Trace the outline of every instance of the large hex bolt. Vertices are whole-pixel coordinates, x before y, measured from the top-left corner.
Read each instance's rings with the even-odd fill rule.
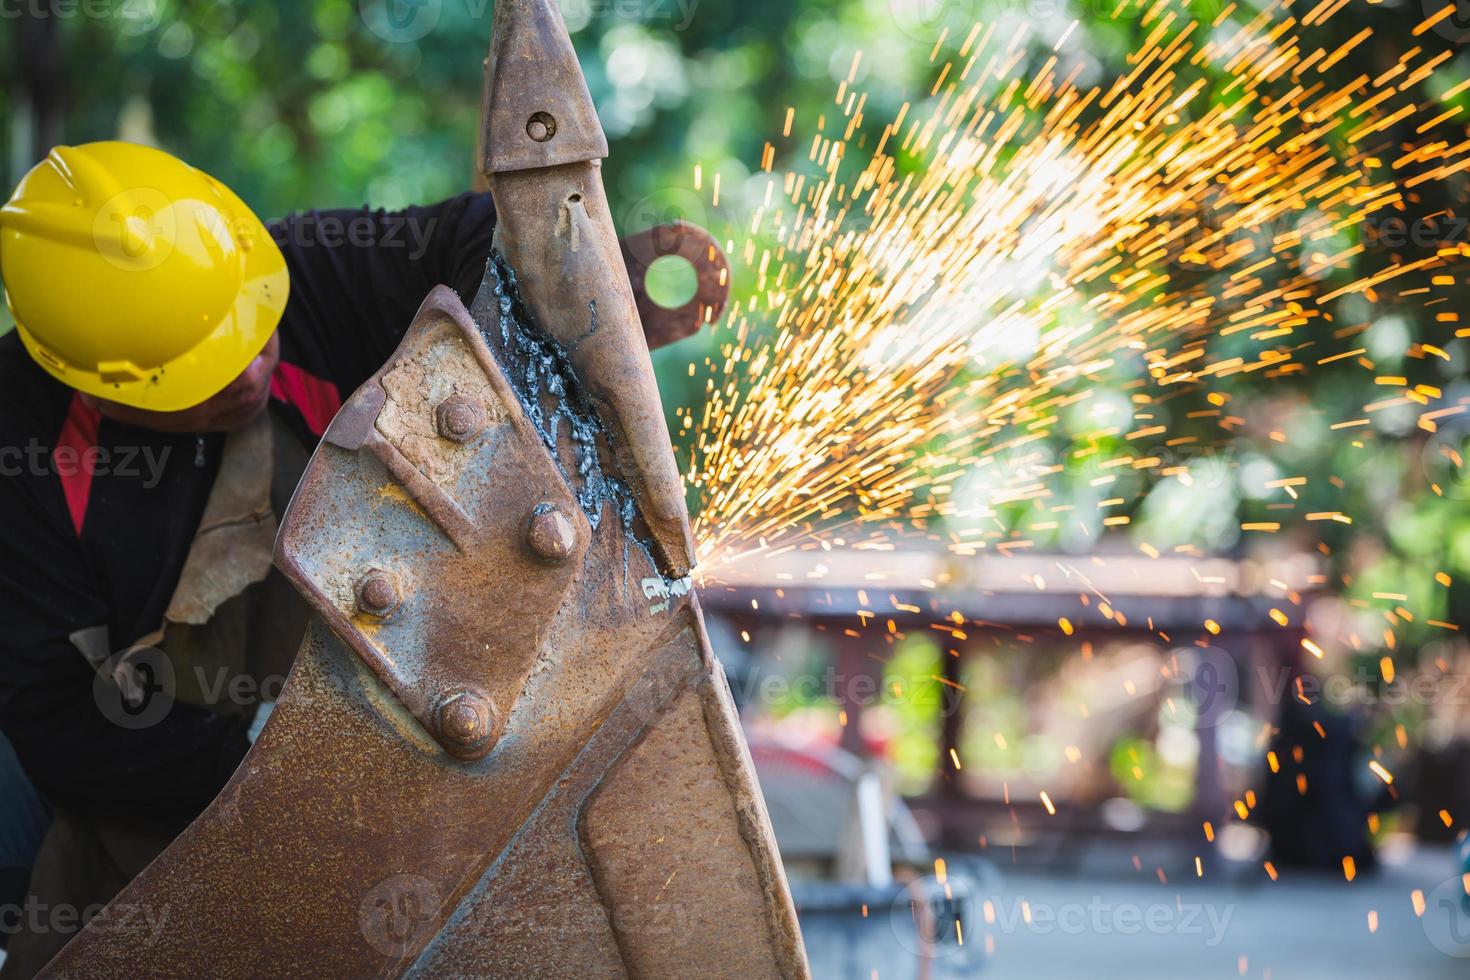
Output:
[[[439,434],[444,438],[461,443],[467,442],[485,429],[485,418],[483,406],[476,400],[463,394],[455,394],[444,400],[436,409],[436,421]]]
[[[570,518],[552,503],[542,503],[533,510],[527,534],[527,543],[534,554],[545,562],[562,562],[571,555],[577,544],[576,527]]]
[[[461,691],[443,699],[438,710],[438,728],[447,750],[456,756],[469,757],[480,755],[489,748],[495,721],[495,711],[492,701],[482,694],[472,691]]]
[[[359,579],[353,588],[357,609],[365,614],[381,620],[386,620],[398,609],[402,601],[401,589],[397,576],[390,572],[375,568],[370,570]]]

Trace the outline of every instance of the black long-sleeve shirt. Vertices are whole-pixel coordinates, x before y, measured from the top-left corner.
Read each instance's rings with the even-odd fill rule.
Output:
[[[248,749],[242,717],[174,703],[163,722],[137,729],[119,727],[104,716],[93,696],[94,670],[68,638],[77,631],[106,625],[113,650],[122,650],[161,625],[217,473],[224,435],[206,436],[201,466],[196,435],[160,433],[97,417],[72,392],[33,363],[13,332],[0,339],[0,703],[0,729],[10,738],[30,778],[46,796],[70,806],[116,812],[194,815],[214,797]],[[395,349],[422,300],[436,284],[450,285],[468,302],[478,288],[490,250],[495,211],[488,195],[465,195],[440,204],[398,212],[336,211],[296,215],[269,226],[290,268],[291,294],[280,325],[281,362],[271,392],[305,446],[313,446],[338,407]]]

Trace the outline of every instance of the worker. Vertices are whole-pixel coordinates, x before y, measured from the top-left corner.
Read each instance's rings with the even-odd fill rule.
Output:
[[[158,149],[118,141],[56,148],[23,179],[0,214],[0,274],[16,329],[0,339],[0,542],[0,727],[53,817],[35,862],[25,904],[3,926],[14,932],[0,978],[31,976],[214,798],[245,755],[261,709],[277,692],[301,639],[308,608],[270,564],[277,521],[316,444],[341,403],[391,355],[425,296],[442,282],[469,302],[481,284],[496,219],[490,196],[476,193],[408,211],[313,211],[266,226],[223,184]],[[136,928],[156,926],[156,914],[133,917]]]

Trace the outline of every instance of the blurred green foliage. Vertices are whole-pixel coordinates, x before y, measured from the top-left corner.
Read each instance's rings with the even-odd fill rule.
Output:
[[[1170,764],[1161,758],[1153,742],[1136,736],[1129,736],[1121,739],[1114,745],[1109,762],[1112,774],[1117,784],[1129,798],[1143,806],[1159,810],[1182,811],[1192,801],[1194,772],[1193,768]]]
[[[940,730],[944,699],[940,679],[943,653],[935,640],[923,635],[912,635],[896,644],[891,657],[884,665],[882,703],[864,714],[865,735],[877,734],[896,772],[898,791],[913,795],[930,788],[935,774],[942,768],[952,771],[950,761],[940,758]]]

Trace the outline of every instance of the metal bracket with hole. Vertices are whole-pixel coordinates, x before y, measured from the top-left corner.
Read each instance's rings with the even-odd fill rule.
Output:
[[[708,231],[691,223],[676,221],[624,237],[620,242],[623,256],[633,287],[638,313],[651,350],[694,335],[706,324],[718,321],[724,311],[730,293],[730,269],[725,253]],[[647,294],[646,279],[648,271],[655,261],[668,255],[686,259],[694,268],[697,283],[694,295],[684,305],[674,308],[662,307]]]

